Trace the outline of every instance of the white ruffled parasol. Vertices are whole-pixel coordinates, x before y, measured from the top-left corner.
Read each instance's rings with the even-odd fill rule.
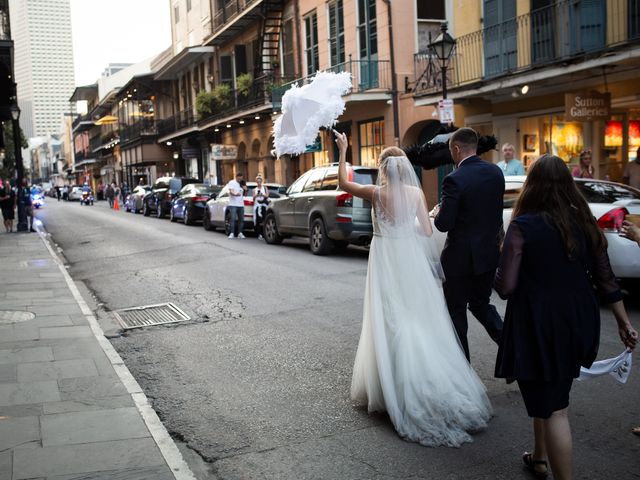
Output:
[[[308,145],[313,144],[321,127],[332,127],[336,122],[338,117],[344,112],[345,103],[341,96],[351,89],[351,74],[347,72],[336,73],[328,72],[318,72],[311,83],[300,87],[296,84],[286,91],[282,99],[282,114],[274,121],[274,142],[276,155],[303,153]]]

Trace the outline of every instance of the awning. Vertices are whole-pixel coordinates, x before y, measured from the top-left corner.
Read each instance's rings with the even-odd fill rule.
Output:
[[[72,95],[69,100],[71,102],[83,101],[87,101],[92,99],[98,96],[98,88],[97,84],[93,84],[89,85],[81,86],[76,87]]]
[[[155,75],[155,80],[170,80],[178,78],[179,75],[183,74],[188,66],[192,63],[194,63],[202,57],[213,53],[215,47],[209,46],[200,46],[198,47],[188,47],[184,49],[163,66]]]
[[[105,115],[98,120],[93,123],[96,125],[108,125],[118,123],[118,118],[112,115]]]
[[[97,163],[98,161],[98,159],[88,159],[77,162],[76,162],[74,166],[74,171],[78,171],[79,166],[80,167],[83,167],[87,165]]]

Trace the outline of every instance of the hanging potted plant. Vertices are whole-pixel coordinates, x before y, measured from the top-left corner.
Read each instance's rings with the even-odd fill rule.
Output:
[[[253,76],[249,73],[244,73],[236,76],[236,87],[237,91],[240,95],[244,97],[248,97],[251,91],[253,84]]]
[[[213,112],[213,104],[215,100],[213,93],[208,91],[202,90],[196,96],[196,108],[199,118],[203,118],[212,114]]]
[[[216,86],[211,92],[213,96],[214,100],[214,110],[223,110],[231,106],[232,100],[232,91],[230,85],[224,83]]]

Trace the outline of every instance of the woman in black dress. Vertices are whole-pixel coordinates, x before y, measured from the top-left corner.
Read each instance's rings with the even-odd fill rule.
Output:
[[[15,193],[12,189],[8,180],[4,181],[3,186],[0,190],[0,210],[1,208],[5,228],[7,233],[12,232],[15,216],[16,198]]]
[[[590,367],[598,351],[600,327],[599,293],[603,302],[610,304],[617,322],[621,341],[629,348],[635,348],[638,335],[630,323],[622,301],[622,296],[611,269],[607,253],[606,239],[599,229],[585,200],[578,190],[564,162],[559,157],[544,155],[533,164],[513,212],[512,219],[505,238],[499,266],[496,274],[495,287],[500,296],[508,299],[503,332],[499,348],[495,376],[517,381],[529,416],[533,418],[535,446],[533,452],[523,454],[523,461],[529,470],[540,477],[547,476],[547,458],[556,480],[572,479],[572,443],[567,411],[572,380],[579,376],[581,366]]]

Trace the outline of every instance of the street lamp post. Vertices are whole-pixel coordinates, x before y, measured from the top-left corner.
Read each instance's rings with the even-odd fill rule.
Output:
[[[447,22],[443,22],[441,25],[441,33],[436,38],[436,39],[429,44],[430,49],[433,51],[440,62],[442,77],[443,100],[447,98],[447,82],[446,75],[448,64],[457,41],[447,33],[448,27]]]
[[[14,150],[17,178],[17,200],[18,218],[17,231],[19,232],[28,230],[26,210],[22,197],[22,184],[24,176],[24,169],[22,155],[21,139],[19,122],[20,114],[20,110],[17,104],[15,104],[10,107],[12,119]]]

